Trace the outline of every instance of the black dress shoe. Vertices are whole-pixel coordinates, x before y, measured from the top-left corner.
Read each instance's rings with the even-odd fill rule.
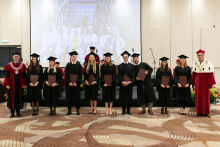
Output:
[[[11,113],[10,118],[13,118],[14,116],[14,114],[12,114]]]
[[[161,112],[161,114],[164,114],[164,109],[162,107]]]
[[[122,111],[121,115],[125,115],[125,111]]]
[[[80,115],[80,111],[78,109],[76,115]]]
[[[21,117],[21,114],[19,113],[16,115],[19,117]]]
[[[130,115],[131,115],[133,114],[129,111],[129,112],[126,113]]]
[[[71,114],[71,110],[69,108],[68,111],[66,114],[66,115],[70,115]]]
[[[48,116],[53,115],[53,111],[49,111],[51,112],[47,115],[50,115]]]

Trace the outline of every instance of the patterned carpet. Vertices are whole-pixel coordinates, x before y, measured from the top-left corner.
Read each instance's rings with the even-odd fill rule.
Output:
[[[178,146],[183,147],[206,147],[204,146],[216,147],[220,147],[220,104],[211,106],[211,118],[203,117],[196,117],[195,108],[186,108],[187,115],[179,115],[179,108],[169,108],[170,114],[160,114],[160,108],[153,108],[155,115],[151,116],[148,114],[141,115],[137,114],[142,108],[131,108],[132,115],[121,115],[121,108],[117,107],[113,109],[113,115],[105,115],[105,107],[98,108],[98,114],[94,115],[92,114],[88,114],[90,108],[87,107],[81,108],[81,115],[77,116],[75,112],[75,108],[72,109],[73,114],[66,117],[67,108],[63,107],[57,108],[57,116],[48,116],[49,108],[46,107],[40,108],[38,116],[31,116],[32,112],[30,105],[27,111],[21,113],[22,117],[9,118],[9,110],[4,102],[0,105],[0,146],[3,147],[42,147],[46,146],[57,147],[88,147],[86,146],[97,147],[105,146],[112,147],[131,146],[140,147],[144,146],[163,147],[163,146],[174,147]]]

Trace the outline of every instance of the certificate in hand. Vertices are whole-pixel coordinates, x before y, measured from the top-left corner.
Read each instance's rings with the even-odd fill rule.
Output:
[[[137,77],[138,78],[142,81],[144,81],[146,75],[145,72],[147,70],[145,70],[141,68],[140,67]]]
[[[78,75],[70,74],[70,80],[73,85],[76,81],[78,77]]]
[[[107,85],[110,85],[112,82],[112,75],[104,75],[104,80]]]
[[[123,80],[127,82],[131,81],[130,80],[130,79],[126,74],[123,76]]]
[[[38,75],[30,75],[30,79],[32,84],[34,85],[38,80]]]
[[[94,83],[95,79],[93,75],[91,74],[88,78],[87,80],[89,84],[90,85],[93,81]]]
[[[49,86],[53,86],[51,85],[54,84],[56,81],[56,75],[48,75],[48,80]]]
[[[184,86],[185,88],[185,86],[187,83],[187,76],[179,76],[179,82],[183,88]]]
[[[166,87],[168,85],[170,78],[171,77],[166,76],[162,76],[162,81],[161,79],[162,84]]]

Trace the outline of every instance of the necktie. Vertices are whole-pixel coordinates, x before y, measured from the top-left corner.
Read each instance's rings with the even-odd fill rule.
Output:
[[[125,63],[126,65],[127,67],[127,63]]]

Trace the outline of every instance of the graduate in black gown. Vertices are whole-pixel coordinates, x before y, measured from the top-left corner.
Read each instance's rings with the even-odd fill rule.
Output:
[[[177,67],[176,65],[174,77],[174,81],[178,87],[177,86],[176,93],[176,97],[174,97],[178,100],[180,108],[180,114],[182,115],[186,115],[185,108],[187,101],[191,99],[190,85],[192,84],[192,79],[191,70],[189,66],[187,66],[187,63],[186,58],[188,58],[188,57],[184,55],[179,55],[181,56],[177,56],[181,59],[180,60]],[[185,85],[181,85],[179,82],[179,76],[186,76],[187,78],[187,84]]]
[[[115,66],[112,62],[111,58],[112,54],[110,53],[106,53],[105,55],[104,53],[105,59],[101,69],[101,77],[102,93],[102,98],[105,102],[106,109],[106,113],[107,115],[110,114],[111,116],[112,112],[112,108],[113,102],[115,100],[116,92],[116,70]],[[104,76],[107,75],[111,75],[112,79],[112,83],[109,85],[105,83]],[[108,105],[110,106],[108,111]]]
[[[170,60],[166,57],[164,57],[160,59],[162,61],[161,66],[161,67],[157,69],[156,75],[156,79],[157,85],[159,96],[159,105],[163,106],[162,107],[161,112],[161,114],[168,114],[167,106],[170,105],[171,105],[171,95],[172,79],[172,73],[169,67],[168,66],[167,60]],[[167,86],[165,87],[162,83],[162,76],[166,76],[169,77],[169,82]],[[164,105],[165,107],[165,113],[164,110]]]
[[[81,93],[81,89],[80,85],[82,82],[82,68],[80,64],[78,64],[76,59],[78,54],[76,51],[74,51],[69,53],[71,57],[72,61],[66,65],[65,83],[66,87],[66,99],[68,106],[68,111],[66,115],[70,115],[71,113],[71,106],[74,105],[75,105],[77,110],[76,114],[79,115],[80,115],[80,110],[79,112],[80,106]],[[77,75],[77,78],[75,82],[73,83],[71,82],[70,75]]]
[[[119,99],[119,100],[122,105],[122,115],[125,115],[126,108],[127,106],[127,114],[131,115],[132,113],[130,111],[130,105],[132,102],[133,84],[135,81],[135,70],[134,65],[128,62],[128,57],[129,59],[130,53],[126,51],[124,52],[120,55],[124,57],[123,58],[124,62],[119,65],[118,68],[118,82],[120,86]],[[130,79],[130,81],[128,82],[123,80],[124,75],[127,75]]]
[[[51,106],[50,107],[50,111],[49,115],[56,115],[56,107],[58,103],[60,96],[59,90],[61,79],[61,74],[59,69],[55,66],[55,62],[56,58],[54,57],[50,57],[46,60],[49,60],[49,67],[45,69],[44,74],[44,83],[45,81],[44,90],[44,96],[46,99],[47,105]],[[56,77],[56,82],[52,84],[52,86],[49,86],[48,77],[50,75],[55,75]],[[52,108],[52,107],[54,107],[53,111]]]
[[[137,114],[142,114],[146,113],[146,105],[148,102],[148,113],[150,113],[150,115],[154,115],[153,110],[152,112],[153,103],[155,102],[156,98],[151,78],[151,73],[152,75],[153,70],[147,63],[143,62],[139,63],[139,56],[140,54],[135,53],[132,55],[135,67],[135,72],[137,88],[137,96],[139,104],[142,106],[142,111]],[[140,68],[145,70],[145,77],[144,81],[141,81],[137,76],[139,72]]]
[[[39,100],[40,102],[42,98],[41,91],[41,85],[43,82],[43,69],[41,65],[40,66],[39,61],[38,59],[39,55],[35,53],[31,55],[32,59],[29,66],[28,65],[27,74],[27,86],[28,84],[27,93],[27,99],[30,103],[31,101],[32,110],[33,108],[32,116],[37,115],[38,115],[39,109],[38,111],[39,105]],[[31,80],[31,75],[38,75],[38,79],[36,83],[32,83]],[[35,107],[35,103],[36,105],[36,110]]]
[[[20,108],[21,110],[23,106],[22,92],[22,88],[26,88],[26,66],[21,62],[19,62],[20,57],[20,53],[16,52],[14,53],[13,54],[13,62],[8,63],[4,69],[6,74],[3,82],[3,86],[6,86],[7,90],[8,88],[8,93],[7,106],[11,111],[11,113],[10,118],[14,117],[14,113],[16,109],[17,116],[19,117],[21,116],[20,112]]]
[[[91,109],[89,113],[90,114],[96,114],[97,112],[96,108],[98,96],[98,92],[99,76],[99,65],[97,64],[95,58],[96,60],[96,54],[95,54],[92,52],[90,53],[88,59],[89,57],[88,63],[85,68],[84,79],[86,84],[85,89],[85,98],[88,100],[90,100]],[[91,74],[92,74],[95,80],[95,81],[90,84],[89,84],[87,80],[88,78]]]

